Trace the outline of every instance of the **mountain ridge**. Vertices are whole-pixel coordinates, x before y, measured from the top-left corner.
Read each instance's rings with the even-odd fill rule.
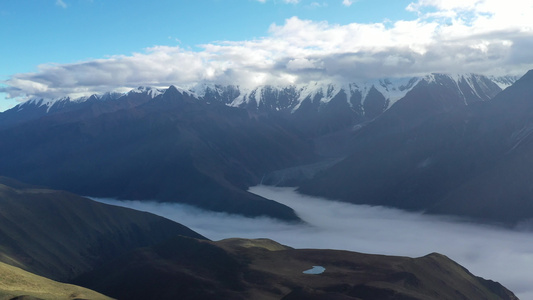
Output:
[[[422,81],[429,82],[435,82],[443,78],[451,79],[458,87],[466,92],[473,92],[480,98],[487,100],[486,95],[482,95],[488,84],[495,84],[502,90],[514,83],[518,78],[514,76],[486,76],[472,73],[458,74],[432,73],[424,76],[404,78],[387,78],[345,83],[323,82],[313,82],[306,84],[291,84],[283,86],[264,85],[251,88],[242,88],[237,85],[224,85],[209,83],[201,83],[189,88],[180,88],[172,86],[181,93],[187,93],[198,99],[221,102],[229,106],[240,107],[266,106],[264,98],[276,98],[276,93],[280,98],[286,97],[284,106],[282,101],[273,106],[274,110],[283,110],[290,109],[292,114],[299,108],[303,101],[316,98],[321,104],[326,104],[334,98],[341,91],[346,94],[348,104],[354,108],[354,101],[360,101],[359,105],[363,105],[371,90],[377,91],[388,100],[387,109],[398,100],[404,97],[407,92]],[[65,97],[54,99],[32,98],[10,109],[18,111],[24,110],[28,106],[46,107],[46,112],[54,111],[71,103],[78,103],[96,100],[100,101],[113,100],[132,93],[145,94],[152,99],[164,93],[169,88],[162,88],[141,86],[126,93],[109,92],[102,94],[95,94],[77,98]]]
[[[129,299],[174,299],[179,294],[181,299],[358,299],[366,300],[379,299],[408,299],[412,300],[443,299],[500,299],[517,300],[516,296],[498,283],[474,276],[467,270],[443,255],[434,253],[418,258],[363,254],[349,251],[304,249],[294,249],[266,239],[233,239],[210,242],[178,237],[153,247],[140,249],[101,268],[77,278],[74,282],[118,298]],[[303,273],[314,266],[322,266],[325,272],[312,275]],[[149,278],[160,278],[164,275],[167,280],[154,281]]]
[[[105,261],[138,247],[148,246],[176,235],[183,235],[203,239],[206,238],[182,225],[155,215],[100,203],[66,192],[41,188],[17,182],[0,176],[0,261],[55,280],[67,280],[91,269]]]

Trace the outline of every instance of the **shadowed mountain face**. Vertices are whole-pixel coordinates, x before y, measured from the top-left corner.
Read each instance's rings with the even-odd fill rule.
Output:
[[[415,88],[380,117],[352,137],[352,155],[301,186],[301,191],[350,202],[380,205],[473,217],[477,219],[513,224],[533,217],[533,203],[530,199],[532,194],[529,182],[533,179],[533,162],[530,158],[531,142],[530,132],[533,115],[533,72],[529,72],[512,86],[499,94],[491,101],[468,105],[453,105],[453,95],[447,95],[442,91],[437,93],[428,85]],[[418,109],[422,107],[426,107],[422,112]]]
[[[290,208],[246,192],[248,186],[258,183],[263,174],[281,168],[301,163],[314,157],[311,145],[286,127],[282,127],[273,119],[253,116],[243,109],[228,107],[222,104],[208,104],[172,87],[164,93],[142,104],[105,113],[90,114],[79,117],[81,111],[69,111],[53,114],[0,131],[0,157],[9,158],[0,160],[0,168],[4,174],[24,181],[97,197],[116,197],[126,199],[144,199],[187,203],[211,210],[235,213],[251,216],[263,215],[293,221],[298,219]],[[129,103],[134,101],[128,95],[114,101]],[[108,102],[102,102],[105,108]]]
[[[459,265],[442,255],[434,253],[424,257],[414,259],[410,258],[362,254],[344,251],[322,250],[298,250],[289,248],[269,240],[252,240],[234,239],[212,242],[179,237],[153,247],[141,249],[112,263],[78,278],[75,282],[121,299],[227,299],[425,299],[517,299],[513,294],[498,283],[476,277]],[[306,274],[302,272],[319,265],[326,270],[320,274]]]
[[[439,201],[430,211],[441,213],[458,213],[493,219],[501,218],[505,221],[526,221],[533,218],[533,191],[530,183],[533,178],[533,160],[531,155],[533,148],[533,139],[531,135],[533,127],[533,70],[529,72],[513,85],[498,95],[486,105],[481,107],[469,120],[466,134],[472,142],[464,142],[459,150],[464,152],[473,165],[471,175],[453,190]]]
[[[151,214],[103,204],[65,192],[48,190],[18,183],[14,185],[12,180],[0,178],[0,261],[16,266],[36,274],[57,280],[66,280],[90,270],[106,261],[138,247],[153,245],[176,235],[204,238],[186,227],[169,220]]]

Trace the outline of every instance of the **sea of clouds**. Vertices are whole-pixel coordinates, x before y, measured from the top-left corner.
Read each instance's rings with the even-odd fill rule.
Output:
[[[267,218],[250,218],[222,213],[209,212],[186,205],[179,204],[132,201],[121,201],[110,199],[94,199],[101,202],[127,207],[156,214],[183,224],[213,240],[235,237],[248,238],[269,238],[295,248],[340,249],[368,253],[417,257],[436,252],[444,254],[464,266],[475,275],[498,281],[511,290],[521,299],[533,299],[533,232],[525,230],[513,230],[494,226],[478,224],[452,217],[432,216],[389,208],[350,204],[302,195],[296,192],[294,188],[282,188],[263,186],[251,187],[250,192],[275,200],[292,208],[306,224],[290,224]]]

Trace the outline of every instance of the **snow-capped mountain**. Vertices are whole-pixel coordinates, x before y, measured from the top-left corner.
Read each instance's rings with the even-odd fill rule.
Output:
[[[263,174],[295,164],[305,163],[315,158],[310,141],[291,128],[273,118],[252,118],[246,110],[219,104],[209,104],[188,91],[171,86],[162,93],[151,89],[141,88],[108,102],[97,97],[79,102],[67,100],[53,104],[70,103],[69,107],[61,111],[47,110],[48,106],[38,102],[27,104],[36,105],[41,104],[43,114],[25,122],[20,119],[6,127],[3,122],[0,129],[0,158],[0,171],[5,175],[46,186],[72,191],[84,195],[130,199],[153,199],[163,201],[187,203],[208,209],[252,216],[266,216],[287,220],[299,220],[293,210],[283,205],[247,192],[247,187],[258,182]],[[0,117],[9,116],[14,120],[17,115],[27,117],[30,110],[28,106],[19,111],[14,110],[3,113]]]
[[[128,94],[144,94],[148,96],[153,99],[154,98],[164,93],[166,89],[160,89],[152,87],[149,87],[141,86],[128,92]],[[119,94],[119,97],[123,95],[124,94]]]
[[[317,108],[324,107],[336,97],[342,97],[351,108],[364,112],[365,102],[372,101],[373,92],[379,94],[385,99],[385,110],[402,98],[414,87],[423,81],[440,85],[448,85],[452,88],[456,88],[463,97],[466,103],[478,100],[487,100],[491,98],[498,92],[509,86],[517,80],[515,76],[491,77],[474,74],[441,74],[435,73],[420,77],[383,79],[345,83],[323,82],[312,82],[307,84],[280,86],[272,86],[268,85],[251,88],[242,88],[236,85],[223,85],[202,83],[188,89],[177,88],[181,92],[186,92],[197,98],[206,100],[208,102],[221,102],[229,106],[260,110],[289,111],[293,113],[299,109],[305,101],[317,104]],[[46,112],[53,112],[72,104],[90,101],[101,101],[114,100],[126,95],[135,94],[145,95],[152,99],[164,93],[166,89],[142,86],[125,93],[108,92],[104,94],[78,98],[64,97],[57,99],[45,99],[35,98],[16,106],[15,110],[20,111],[33,107],[46,107]]]
[[[513,129],[506,120],[489,125],[501,115],[513,119],[517,111],[525,113],[523,120],[529,120],[528,105],[513,104],[512,97],[500,97],[502,89],[513,81],[513,77],[499,78],[470,74],[458,75],[431,74],[420,77],[345,83],[318,82],[305,85],[263,86],[247,89],[242,87],[204,84],[185,89],[172,86],[166,89],[143,87],[121,94],[106,94],[74,99],[68,98],[53,100],[34,99],[0,114],[0,157],[10,158],[0,161],[0,168],[6,175],[29,182],[101,197],[121,197],[127,199],[151,199],[188,203],[209,209],[253,216],[266,215],[287,220],[298,219],[290,209],[246,193],[247,188],[262,181],[265,176],[274,172],[308,166],[324,175],[301,185],[309,193],[324,193],[329,190],[339,193],[333,197],[349,201],[358,193],[360,199],[411,209],[426,209],[424,198],[436,199],[447,191],[447,186],[462,181],[462,176],[477,168],[469,161],[479,161],[481,166],[495,156],[490,152],[511,140],[511,146],[501,149],[515,151],[528,143],[522,136],[529,135],[529,124],[517,124],[518,131],[502,134],[495,140],[486,128]],[[411,186],[402,183],[411,178],[416,179]],[[482,116],[485,123],[476,121],[475,116]],[[358,191],[349,189],[357,181]],[[470,159],[479,156],[480,160]]]
[[[214,100],[222,102],[230,106],[246,108],[251,110],[266,111],[285,111],[296,112],[306,101],[315,104],[317,111],[329,104],[333,99],[341,97],[351,109],[365,113],[365,106],[370,107],[374,105],[366,102],[381,101],[380,105],[387,109],[404,96],[418,84],[422,81],[439,85],[446,85],[451,89],[456,89],[458,93],[462,95],[465,103],[488,100],[496,94],[513,83],[517,78],[512,76],[500,77],[490,77],[474,74],[457,74],[451,75],[435,73],[420,77],[385,79],[370,81],[353,82],[344,84],[328,82],[313,82],[308,84],[281,86],[262,86],[251,89],[241,88],[234,86],[211,85],[201,84],[190,90],[200,97],[213,101]],[[380,99],[376,100],[376,94]]]
[[[242,107],[262,109],[273,109],[277,111],[288,110],[293,113],[298,110],[304,101],[309,101],[323,107],[340,95],[344,98],[347,104],[351,107],[357,109],[364,104],[372,90],[376,90],[380,94],[387,100],[387,107],[401,98],[415,85],[422,79],[419,78],[403,78],[394,80],[386,79],[373,81],[361,82],[354,82],[346,84],[342,84],[327,82],[314,82],[303,85],[291,85],[283,87],[267,86],[263,86],[241,91],[228,105],[236,107]]]
[[[89,102],[104,101],[110,101],[115,100],[126,95],[130,95],[135,94],[147,96],[152,99],[164,93],[166,89],[159,89],[151,87],[147,87],[141,86],[126,93],[110,92],[102,94],[94,94],[90,96],[86,96],[74,98],[68,96],[54,99],[33,98],[16,106],[16,111],[20,112],[24,110],[35,108],[46,109],[46,113],[52,113],[63,109],[72,105]]]
[[[187,94],[188,98],[205,103],[220,103],[230,107],[245,109],[252,114],[275,116],[289,119],[292,124],[302,132],[315,136],[332,132],[369,121],[382,114],[419,85],[426,84],[441,92],[445,89],[441,104],[445,107],[452,107],[456,105],[467,105],[474,102],[489,100],[517,79],[511,76],[501,77],[490,77],[473,74],[441,74],[435,73],[419,77],[383,79],[347,83],[327,82],[312,82],[308,84],[277,86],[260,86],[252,88],[246,88],[235,85],[223,85],[202,83],[190,88],[171,87],[178,93]],[[0,128],[4,128],[48,115],[76,110],[85,115],[98,115],[136,106],[163,96],[168,89],[141,86],[126,93],[118,93],[114,92],[78,98],[65,97],[57,99],[32,99],[0,114]],[[421,103],[411,105],[417,106]]]
[[[531,154],[533,150],[532,120],[533,102],[533,70],[529,72],[489,101],[469,106],[473,98],[483,99],[494,85],[505,87],[506,80],[514,81],[510,78],[497,80],[474,76],[457,80],[453,77],[434,76],[419,84],[389,109],[357,133],[345,159],[319,173],[315,177],[300,184],[300,192],[362,204],[391,206],[434,213],[459,215],[485,221],[498,222],[514,225],[518,222],[529,222],[533,215],[531,182],[533,178],[533,160]],[[457,84],[458,89],[449,88]]]
[[[107,112],[111,112],[126,107],[132,107],[150,100],[162,94],[165,90],[147,87],[140,87],[127,93],[109,92],[102,94],[96,94],[86,97],[70,98],[72,97],[64,97],[56,99],[50,99],[34,98],[20,104],[11,109],[0,114],[0,128],[5,128],[20,124],[49,115],[74,111],[78,111],[83,114],[90,114],[95,115]],[[115,101],[122,97],[126,101]]]

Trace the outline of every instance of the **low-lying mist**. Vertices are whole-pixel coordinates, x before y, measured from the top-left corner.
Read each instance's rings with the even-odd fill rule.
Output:
[[[279,188],[263,186],[257,186],[250,189],[251,192],[292,207],[306,224],[288,224],[268,218],[250,218],[222,213],[209,212],[186,205],[178,204],[132,201],[120,201],[109,199],[94,199],[101,202],[151,212],[175,221],[187,226],[212,240],[218,240],[231,237],[252,238],[269,238],[295,248],[309,248],[338,249],[369,253],[416,257],[435,252],[444,254],[462,265],[478,276],[498,281],[511,290],[521,299],[533,299],[533,232],[521,231],[471,223],[456,218],[432,216],[381,207],[375,207],[337,202],[298,194],[294,188]]]

